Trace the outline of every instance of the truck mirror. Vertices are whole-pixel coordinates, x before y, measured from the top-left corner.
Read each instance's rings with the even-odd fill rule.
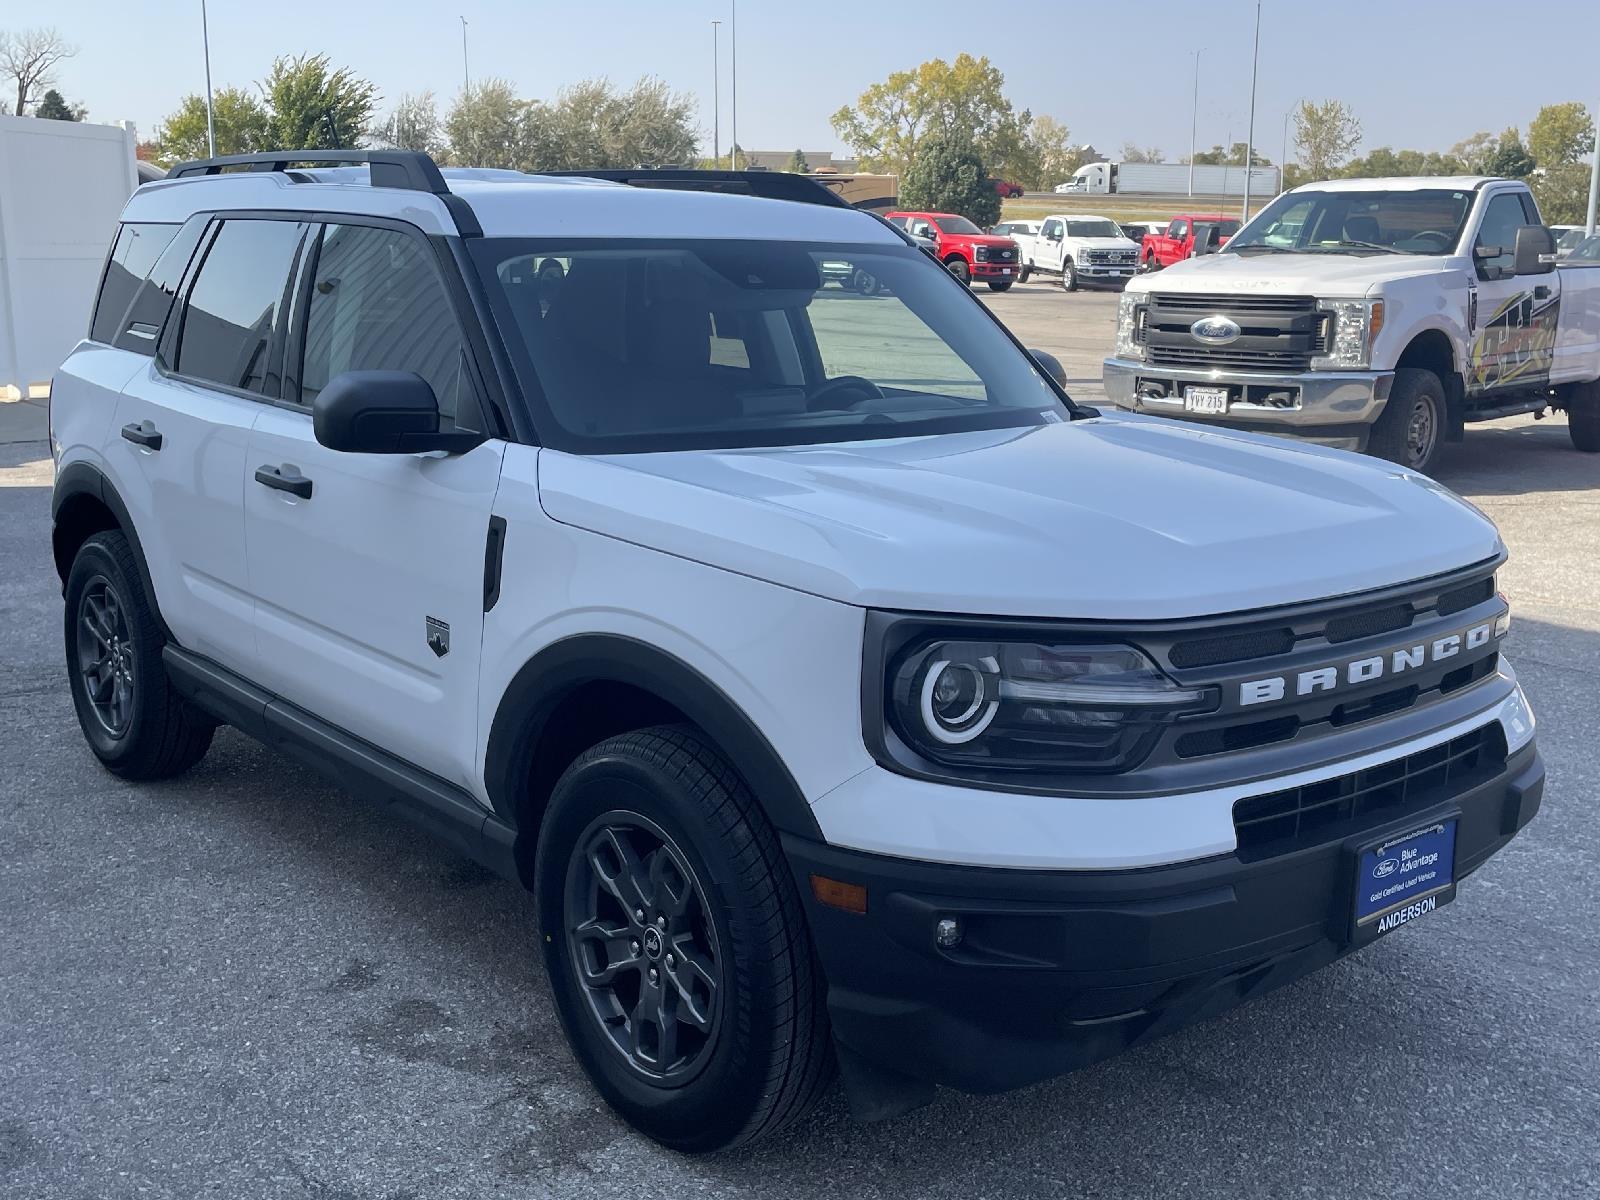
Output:
[[[1192,256],[1208,255],[1216,253],[1220,244],[1220,234],[1217,226],[1212,224],[1203,224],[1197,223],[1194,227],[1194,234]]]
[[[1525,225],[1518,228],[1515,238],[1514,263],[1514,274],[1518,276],[1548,273],[1555,268],[1555,240],[1550,230],[1543,226]]]
[[[1028,352],[1042,370],[1060,386],[1065,389],[1067,382],[1067,377],[1062,364],[1055,356],[1043,350],[1031,347]]]

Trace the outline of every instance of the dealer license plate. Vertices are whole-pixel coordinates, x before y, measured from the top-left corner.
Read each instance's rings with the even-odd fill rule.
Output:
[[[1205,414],[1226,414],[1228,407],[1228,392],[1227,388],[1189,386],[1184,389],[1184,406],[1186,411]]]
[[[1355,926],[1361,940],[1381,935],[1421,917],[1453,898],[1456,819],[1447,818],[1362,850],[1357,857],[1357,875],[1355,897]]]

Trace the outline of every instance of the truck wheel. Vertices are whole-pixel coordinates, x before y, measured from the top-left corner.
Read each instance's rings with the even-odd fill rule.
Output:
[[[1075,292],[1078,288],[1079,282],[1072,259],[1068,258],[1063,261],[1061,277],[1061,289],[1066,292]]]
[[[964,285],[970,285],[971,279],[971,269],[966,260],[954,255],[945,261],[945,265],[952,275]]]
[[[1446,404],[1443,384],[1432,371],[1413,368],[1402,368],[1397,371],[1389,399],[1372,428],[1369,440],[1368,453],[1419,471],[1426,471],[1435,457],[1441,443],[1446,419]]]
[[[863,268],[857,268],[852,276],[851,285],[854,290],[863,295],[871,296],[876,295],[879,287],[878,282],[873,274]]]
[[[1020,268],[1017,278],[1017,282],[1026,284],[1031,276],[1033,269],[1031,262],[1023,264]]]
[[[1154,254],[1147,252],[1144,258],[1141,269],[1142,273],[1148,274],[1156,272],[1160,269],[1160,265]]]
[[[543,950],[556,1006],[574,1052],[602,1096],[635,1128],[679,1152],[706,1152],[740,1144],[780,1129],[806,1113],[832,1078],[833,1060],[820,969],[814,958],[798,893],[774,831],[731,764],[692,726],[660,726],[611,737],[583,753],[564,773],[553,791],[536,843],[535,891]]]
[[[172,689],[161,657],[166,638],[141,583],[138,561],[127,537],[118,529],[94,534],[79,548],[68,574],[64,611],[64,633],[70,692],[85,739],[101,763],[113,773],[128,780],[152,780],[177,776],[197,763],[207,753],[216,724]]]
[[[1570,438],[1574,447],[1580,451],[1588,453],[1600,452],[1600,381],[1572,385],[1565,400]]]
[[[1005,292],[1011,288],[1013,281],[1009,280],[991,280],[986,282],[989,289],[994,292]]]

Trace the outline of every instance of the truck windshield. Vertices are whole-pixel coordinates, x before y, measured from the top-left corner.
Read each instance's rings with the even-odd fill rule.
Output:
[[[959,216],[939,216],[934,220],[941,232],[948,234],[967,235],[976,235],[984,232],[975,224],[966,218]]]
[[[1108,219],[1069,219],[1067,223],[1069,236],[1091,238],[1095,237],[1110,238],[1121,238],[1123,234],[1118,226]]]
[[[1223,253],[1291,252],[1321,254],[1367,254],[1390,253],[1444,255],[1454,251],[1473,202],[1473,192],[1443,188],[1399,191],[1297,191],[1280,195],[1227,244]]]
[[[1042,425],[1068,418],[1067,410],[1035,364],[938,264],[917,248],[892,245],[832,245],[731,240],[539,240],[483,238],[470,243],[545,446],[588,453],[815,444]]]

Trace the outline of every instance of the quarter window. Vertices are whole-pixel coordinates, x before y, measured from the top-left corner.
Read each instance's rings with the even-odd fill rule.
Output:
[[[411,371],[427,381],[435,393],[443,419],[455,420],[465,385],[464,344],[449,300],[424,242],[397,231],[366,226],[330,224],[324,228],[308,309],[300,400],[309,406],[324,386],[341,373],[354,370]],[[559,289],[564,271],[556,262],[549,286]]]
[[[91,339],[112,345],[122,325],[123,318],[140,287],[180,227],[176,224],[126,223],[121,226],[105,273],[92,322]]]
[[[262,391],[269,367],[272,340],[296,259],[308,227],[305,223],[267,220],[226,220],[211,245],[188,296],[174,366],[181,375],[249,391]]]

